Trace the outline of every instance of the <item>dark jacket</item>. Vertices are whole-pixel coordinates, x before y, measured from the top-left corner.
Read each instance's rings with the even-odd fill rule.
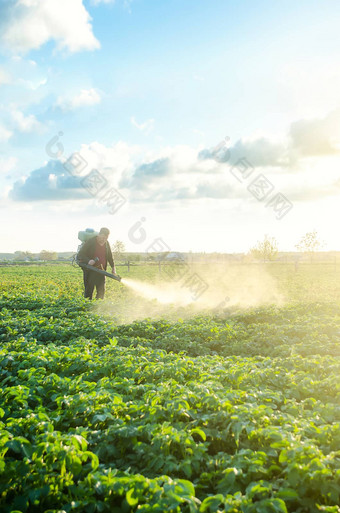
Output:
[[[87,264],[90,260],[94,258],[96,246],[96,235],[84,243],[78,253],[77,258],[80,262],[83,262]],[[108,242],[106,242],[106,259],[107,263],[109,263],[111,267],[114,267],[114,262],[110,246]],[[106,271],[107,266],[106,264],[105,269]]]

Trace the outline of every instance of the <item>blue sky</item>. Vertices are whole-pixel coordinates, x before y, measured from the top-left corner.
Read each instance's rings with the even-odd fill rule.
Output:
[[[112,240],[122,240],[130,251],[143,251],[160,237],[173,251],[246,251],[266,234],[276,237],[282,250],[291,250],[306,232],[316,229],[328,248],[340,250],[340,241],[332,226],[334,217],[339,216],[340,86],[339,4],[336,0],[319,2],[211,0],[118,0],[114,1],[48,0],[1,0],[0,5],[0,192],[2,217],[7,221],[0,226],[0,251],[53,249],[59,251],[76,249],[78,229],[110,227]],[[141,218],[148,238],[138,245],[129,234]],[[89,178],[94,169],[101,181],[99,190],[89,190]],[[73,156],[84,164],[70,171],[64,163]],[[49,150],[52,140],[58,141],[60,152]],[[122,206],[112,213],[114,200]]]

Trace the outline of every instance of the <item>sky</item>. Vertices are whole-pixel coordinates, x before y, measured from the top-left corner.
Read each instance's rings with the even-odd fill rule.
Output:
[[[340,215],[340,3],[336,0],[275,2],[263,0],[0,0],[0,252],[29,251],[76,251],[79,230],[110,228],[110,242],[122,241],[128,251],[165,251],[246,252],[267,235],[276,238],[280,251],[292,251],[306,233],[316,230],[325,250],[340,250],[338,222]]]

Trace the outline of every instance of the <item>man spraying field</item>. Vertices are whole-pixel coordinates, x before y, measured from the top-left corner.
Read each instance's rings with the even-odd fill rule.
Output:
[[[105,276],[110,274],[105,272],[109,263],[112,268],[112,273],[116,274],[115,266],[110,246],[108,242],[108,238],[110,233],[109,229],[104,227],[100,229],[99,233],[93,232],[91,236],[85,241],[78,251],[77,260],[79,264],[83,269],[84,285],[85,289],[83,297],[91,299],[96,286],[96,299],[103,299],[105,292]],[[95,270],[91,270],[90,266],[96,267],[100,272]]]

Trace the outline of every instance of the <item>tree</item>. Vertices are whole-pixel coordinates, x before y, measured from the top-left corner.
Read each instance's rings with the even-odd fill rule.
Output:
[[[115,259],[119,259],[125,252],[126,251],[124,243],[122,241],[116,240],[112,246],[112,251]]]
[[[297,251],[303,252],[310,256],[310,257],[312,263],[315,252],[319,251],[326,244],[320,240],[318,234],[316,230],[312,231],[313,232],[308,232],[300,239],[299,243],[295,247],[299,250]]]
[[[40,256],[40,260],[48,261],[57,260],[57,253],[55,252],[43,250],[40,253],[39,258]]]
[[[265,235],[264,240],[262,241],[258,241],[254,247],[250,249],[250,254],[255,258],[263,261],[263,262],[275,260],[277,256],[278,250],[278,244],[275,238]]]
[[[34,255],[31,252],[27,251],[15,251],[14,256],[15,254],[14,260],[17,261],[31,261],[34,259]]]

